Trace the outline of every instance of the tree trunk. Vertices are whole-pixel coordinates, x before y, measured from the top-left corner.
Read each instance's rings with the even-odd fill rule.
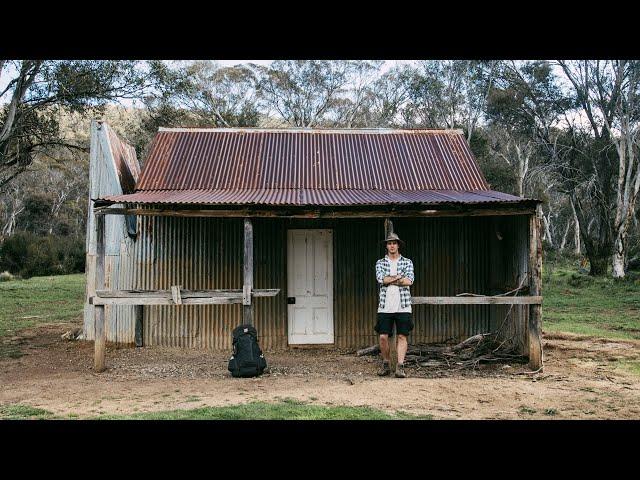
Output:
[[[587,252],[591,268],[590,269],[589,275],[594,276],[602,276],[606,275],[607,271],[607,266],[609,262],[609,256],[601,256],[591,255]]]
[[[567,219],[567,223],[565,229],[559,249],[562,253],[564,251],[566,244],[569,230],[571,225],[571,221]]]
[[[546,239],[548,243],[551,248],[555,248],[551,232],[551,228],[550,224],[551,220],[551,213],[550,211],[546,217],[542,213],[542,217],[544,225],[544,239]]]
[[[523,178],[519,173],[516,178],[516,182],[517,196],[522,197],[524,197],[523,183],[524,179]]]
[[[612,258],[612,274],[613,278],[625,278],[625,269],[627,246],[627,230],[628,224],[622,224],[618,230],[614,246],[614,252]]]
[[[611,258],[612,244],[605,220],[601,220],[597,226],[596,231],[592,235],[589,231],[595,217],[599,215],[601,219],[606,219],[606,213],[598,209],[594,209],[587,211],[592,218],[588,225],[585,218],[585,211],[578,197],[574,194],[570,197],[574,205],[581,237],[585,252],[589,260],[591,266],[589,274],[593,276],[602,276],[607,274],[607,267]]]
[[[575,207],[572,199],[570,203],[571,203],[574,223],[574,237],[575,255],[579,256],[581,252],[580,225],[578,218],[576,214]]]

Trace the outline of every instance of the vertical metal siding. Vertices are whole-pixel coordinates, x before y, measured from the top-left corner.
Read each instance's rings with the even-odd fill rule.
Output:
[[[492,229],[489,246],[491,262],[493,267],[488,282],[492,293],[499,293],[517,288],[524,276],[524,286],[528,286],[529,224],[529,216],[520,215],[511,217],[494,217],[490,225]],[[528,330],[527,326],[529,310],[528,306],[523,306],[514,305],[512,309],[507,305],[496,305],[491,307],[491,330],[496,331],[504,321],[503,332],[503,338],[513,337],[516,342],[516,347],[524,354],[528,354],[528,345],[527,338]],[[500,232],[502,239],[498,239],[496,232]]]
[[[341,348],[356,348],[376,343],[374,330],[378,299],[378,288],[375,278],[375,261],[383,256],[383,219],[359,219],[313,220],[264,218],[254,220],[254,279],[256,288],[281,288],[277,297],[255,299],[255,321],[264,349],[287,347],[287,256],[286,231],[292,228],[328,228],[334,231],[334,316],[335,346]],[[402,253],[413,260],[416,270],[416,280],[411,293],[416,296],[454,295],[465,292],[481,294],[504,293],[515,282],[518,270],[527,275],[528,221],[526,216],[509,217],[407,218],[394,219],[395,231],[408,243]],[[242,288],[242,219],[142,217],[138,217],[139,237],[126,256],[121,254],[120,278],[128,288],[165,289],[178,284],[187,289]],[[210,306],[144,306],[144,344],[191,348],[230,349],[231,330],[242,321],[240,305],[214,305]],[[445,306],[413,305],[414,328],[412,342],[437,342],[462,338],[496,329],[509,308],[504,306]],[[526,345],[526,307],[514,307],[507,329],[518,336],[521,347]],[[133,338],[135,321],[119,320],[117,327],[119,341]],[[495,229],[500,230],[504,240],[497,240]]]
[[[133,148],[120,140],[107,124],[93,121],[91,127],[90,184],[90,198],[97,198],[109,194],[122,194],[130,191],[139,173],[135,152]],[[133,254],[133,240],[128,236],[125,217],[117,216],[108,216],[105,222],[105,288],[116,289],[132,288],[131,270],[122,266],[128,262],[128,256]],[[88,297],[95,294],[95,271],[96,237],[93,209],[93,203],[89,200],[86,243],[86,275],[87,281],[83,328],[86,339],[94,340],[94,307],[88,304]],[[133,343],[135,326],[134,308],[130,306],[106,307],[105,308],[105,330],[107,341],[122,343]]]

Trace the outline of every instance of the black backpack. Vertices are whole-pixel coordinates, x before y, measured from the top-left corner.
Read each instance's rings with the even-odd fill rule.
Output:
[[[241,325],[233,330],[233,353],[228,364],[228,369],[231,373],[233,377],[253,377],[261,375],[267,366],[264,356],[258,344],[257,331],[252,325]]]

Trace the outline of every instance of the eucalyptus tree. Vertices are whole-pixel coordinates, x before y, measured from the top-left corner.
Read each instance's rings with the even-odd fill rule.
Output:
[[[490,144],[494,153],[512,166],[516,180],[516,191],[519,196],[525,196],[525,185],[530,176],[550,175],[552,171],[549,166],[547,145],[551,138],[557,133],[560,115],[570,106],[569,101],[563,96],[549,62],[543,61],[518,62],[509,61],[499,63],[487,96],[486,109],[486,117],[490,130]]]
[[[278,60],[267,66],[253,66],[259,77],[257,88],[262,107],[268,115],[275,115],[292,127],[303,127],[310,128],[329,123],[335,123],[337,113],[345,108],[344,102],[354,68],[357,64],[347,61],[309,60]]]
[[[463,128],[469,141],[481,119],[489,92],[493,83],[497,62],[493,61],[451,60],[429,60],[420,62],[407,73],[406,77],[409,99],[403,111],[403,115],[406,125],[427,128]]]
[[[66,113],[82,113],[99,112],[107,103],[115,100],[139,97],[146,86],[146,81],[139,62],[129,61],[26,60],[0,60],[0,190],[29,167],[38,155],[44,154],[52,148],[64,148],[86,151],[88,146],[71,141],[60,132],[60,117]]]
[[[640,62],[635,60],[558,61],[571,86],[578,108],[577,116],[571,123],[577,151],[589,154],[584,160],[586,180],[581,187],[586,199],[577,196],[576,214],[584,216],[585,207],[599,212],[598,227],[602,248],[610,256],[614,278],[624,277],[628,248],[628,238],[640,188],[640,165],[638,157],[638,146],[640,130]],[[585,148],[585,142],[593,142],[595,148]]]

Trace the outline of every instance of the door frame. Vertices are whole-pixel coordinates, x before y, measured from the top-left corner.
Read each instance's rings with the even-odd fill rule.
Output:
[[[292,253],[291,244],[292,246],[292,236],[294,231],[323,231],[327,232],[329,236],[328,253],[328,278],[327,280],[329,292],[328,297],[328,309],[330,317],[331,335],[331,341],[308,343],[292,343],[292,311],[293,305],[287,304],[287,340],[289,345],[335,345],[335,330],[334,307],[333,303],[334,297],[333,268],[334,270],[333,259],[333,229],[323,228],[287,228],[287,239],[286,249],[287,269],[286,297],[289,297],[290,284],[290,280],[294,278],[294,263],[291,257]]]

